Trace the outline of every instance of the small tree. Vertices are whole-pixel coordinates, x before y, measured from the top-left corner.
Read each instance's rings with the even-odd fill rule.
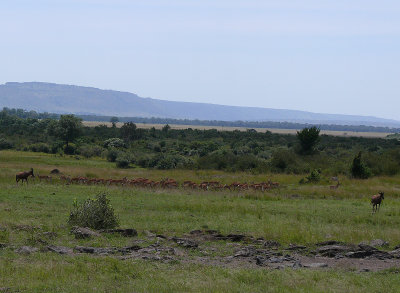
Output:
[[[57,137],[65,142],[67,147],[68,147],[69,142],[73,141],[81,135],[82,129],[82,119],[78,118],[73,115],[61,115],[60,119],[54,130],[54,133]]]
[[[297,131],[297,137],[299,141],[301,149],[301,153],[306,154],[312,154],[315,150],[315,148],[320,139],[319,135],[320,131],[319,127],[314,126],[310,128],[305,128],[300,131]]]
[[[371,172],[369,168],[362,162],[362,157],[361,159],[362,154],[361,150],[354,158],[352,163],[351,170],[350,170],[353,177],[356,178],[362,179],[366,179],[371,176]]]
[[[115,117],[111,117],[110,120],[111,124],[112,122],[112,127],[115,128],[116,127],[116,123],[119,122],[119,118],[114,116]]]
[[[132,141],[137,138],[138,138],[138,133],[136,124],[135,124],[132,122],[126,122],[128,123],[124,123],[124,124],[121,128],[121,132],[120,132],[123,139],[128,142]]]

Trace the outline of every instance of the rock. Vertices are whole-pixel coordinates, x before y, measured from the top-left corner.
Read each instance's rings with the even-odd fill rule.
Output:
[[[389,254],[393,256],[395,258],[400,258],[400,248],[398,248],[394,250],[389,252]]]
[[[370,243],[371,246],[376,248],[377,247],[385,247],[389,246],[389,243],[388,242],[381,239],[373,239],[375,240],[371,240]]]
[[[50,171],[50,174],[59,174],[60,173],[59,169],[54,169]]]
[[[379,250],[372,246],[361,243],[360,243],[357,250],[355,251],[349,252],[345,254],[346,257],[353,258],[359,258],[372,257],[380,259],[388,259],[393,257],[392,255],[386,252],[382,251]]]
[[[316,246],[320,246],[335,245],[342,245],[346,244],[340,241],[332,240],[327,240],[329,241],[325,241],[316,243]]]
[[[317,253],[321,254],[322,256],[333,257],[334,257],[339,254],[344,254],[354,250],[354,248],[350,246],[344,245],[325,245],[327,246],[323,246],[316,249]]]
[[[323,268],[328,267],[328,264],[324,263],[312,263],[308,264],[303,264],[303,267],[308,268]]]
[[[264,260],[266,259],[260,256],[256,256],[256,264],[260,266],[264,265],[266,260]]]
[[[285,249],[290,250],[303,250],[307,248],[306,246],[298,245],[294,244],[290,244],[288,248]]]
[[[229,234],[226,236],[228,240],[235,242],[238,242],[244,239],[245,237],[245,235],[239,234]]]
[[[204,233],[200,230],[193,230],[189,232],[191,233],[189,234],[196,235],[200,235]]]
[[[273,258],[268,259],[268,262],[273,263],[281,263],[285,260],[284,259],[275,257],[271,257]]]
[[[295,262],[290,266],[294,269],[297,269],[303,267],[303,266],[300,261],[297,261]]]
[[[69,248],[70,247],[56,246],[50,245],[46,247],[49,251],[61,254],[65,254],[69,255],[73,253],[73,249]]]
[[[359,273],[365,272],[369,272],[371,271],[367,268],[363,268],[363,269],[358,270]]]
[[[98,231],[101,233],[116,233],[120,234],[125,237],[133,237],[138,235],[137,231],[135,229],[129,228],[127,229],[105,229]]]
[[[264,242],[263,246],[267,248],[277,248],[281,246],[282,245],[278,242],[273,240],[268,240]]]
[[[117,250],[114,248],[101,248],[89,247],[78,246],[74,247],[74,250],[81,253],[96,254],[106,255],[109,254],[114,254]]]
[[[216,230],[206,230],[205,233],[213,235],[217,234],[221,234]]]
[[[251,247],[246,247],[242,249],[235,253],[234,257],[249,257],[254,255],[255,253],[255,248]]]
[[[146,236],[151,238],[156,237],[156,234],[153,233],[147,230],[143,231],[143,232]]]
[[[173,237],[172,240],[177,243],[177,244],[186,248],[194,248],[198,247],[198,244],[196,242],[189,239]]]
[[[35,247],[25,246],[23,246],[19,248],[14,251],[21,254],[30,254],[38,251],[39,249]]]
[[[100,234],[88,228],[78,227],[74,226],[71,230],[71,231],[75,236],[76,239],[82,239],[94,237],[99,237],[100,235]]]

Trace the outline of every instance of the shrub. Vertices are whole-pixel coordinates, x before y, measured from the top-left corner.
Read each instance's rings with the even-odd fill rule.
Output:
[[[292,151],[283,149],[279,149],[274,152],[272,156],[271,163],[272,167],[274,168],[278,171],[284,171],[288,169],[294,168],[297,164],[295,155]]]
[[[13,143],[9,141],[4,138],[0,138],[0,150],[9,149],[13,148]]]
[[[114,149],[116,148],[112,148],[108,150],[106,154],[107,161],[111,162],[115,162],[119,154],[118,150]]]
[[[321,170],[317,169],[314,169],[306,178],[309,184],[310,183],[316,183],[320,181],[321,179]]]
[[[300,144],[301,150],[300,150],[302,154],[311,154],[315,151],[315,147],[321,138],[319,136],[320,130],[319,128],[314,126],[315,127],[305,128],[300,131],[297,131],[297,140],[298,138]]]
[[[371,172],[369,168],[362,162],[362,157],[361,159],[362,153],[360,152],[355,156],[352,163],[351,170],[351,174],[354,178],[365,179],[369,178],[371,176]]]
[[[119,225],[119,221],[118,217],[114,214],[114,210],[110,203],[110,201],[107,197],[107,195],[103,193],[104,194],[98,194],[95,199],[88,199],[80,204],[75,201],[71,212],[68,221],[68,225],[74,226],[87,227],[95,229],[108,229],[117,227]]]
[[[30,146],[30,150],[34,152],[39,152],[48,153],[50,152],[50,148],[47,144],[43,143],[35,143],[37,144],[33,144]]]
[[[123,155],[118,156],[116,160],[116,166],[119,168],[128,168],[130,163],[133,160],[126,154],[121,154]]]
[[[79,150],[80,155],[85,156],[83,157],[88,158],[96,156],[101,156],[102,152],[103,149],[100,146],[96,145],[89,145],[87,144],[80,147]]]
[[[75,144],[71,143],[70,143],[64,147],[64,153],[68,155],[72,155],[76,153],[76,149],[77,149]]]
[[[104,146],[106,148],[121,148],[125,147],[125,144],[123,140],[119,138],[111,138],[106,140],[105,139]]]

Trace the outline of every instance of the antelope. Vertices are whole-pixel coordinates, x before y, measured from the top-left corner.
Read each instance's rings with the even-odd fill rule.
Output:
[[[16,174],[16,181],[17,185],[20,179],[23,184],[24,179],[28,185],[28,177],[30,176],[35,177],[33,173],[33,168],[30,168],[32,169],[28,172],[21,172]]]
[[[52,181],[52,177],[51,176],[43,175],[38,175],[39,181],[45,180],[46,181],[50,181],[50,182]]]
[[[333,190],[338,189],[338,188],[340,184],[339,180],[336,185],[331,185],[330,188],[331,189]]]
[[[373,205],[372,209],[374,214],[377,210],[379,210],[381,203],[384,198],[384,192],[379,192],[379,194],[377,195],[372,196],[371,200],[371,204]]]

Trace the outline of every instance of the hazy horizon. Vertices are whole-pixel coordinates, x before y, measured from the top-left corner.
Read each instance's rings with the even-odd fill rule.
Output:
[[[346,1],[324,2],[313,0],[299,1],[169,1],[167,5],[164,1],[86,0],[55,1],[43,0],[34,1],[17,0],[1,2],[0,9],[3,43],[0,49],[2,65],[0,83],[33,81],[75,85],[130,92],[140,96],[164,100],[209,103],[225,105],[297,110],[319,113],[371,116],[400,120],[397,110],[400,106],[398,79],[400,75],[400,21],[397,17],[400,11],[400,4],[394,1]]]

